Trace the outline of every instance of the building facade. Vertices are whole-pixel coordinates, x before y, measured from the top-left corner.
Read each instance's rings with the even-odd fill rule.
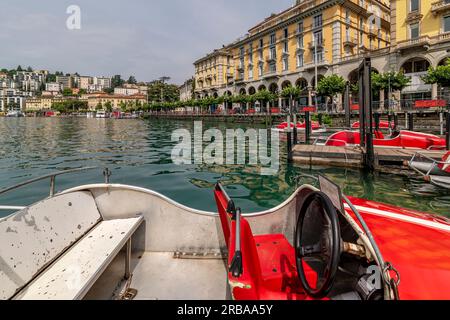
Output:
[[[392,22],[392,49],[391,56],[394,62],[392,67],[397,71],[401,70],[412,79],[411,85],[402,92],[402,99],[406,101],[418,99],[436,99],[441,98],[443,94],[437,85],[425,85],[421,78],[427,71],[430,66],[435,67],[445,63],[450,56],[450,1],[444,0],[433,1],[419,0],[397,0],[391,2]]]
[[[179,87],[180,97],[180,101],[181,101],[185,102],[190,100],[193,99],[194,89],[194,83],[195,79],[190,79],[186,81]]]
[[[194,94],[196,98],[208,97],[209,96],[218,96],[220,92],[224,90],[232,81],[234,72],[233,63],[233,58],[229,48],[221,48],[223,49],[216,50],[204,57],[198,60],[194,63],[195,69],[195,74],[194,78],[195,84],[195,90]]]
[[[219,95],[228,94],[253,94],[263,89],[278,92],[288,85],[296,85],[303,89],[300,105],[311,105],[315,103],[314,92],[317,83],[324,76],[331,74],[340,74],[346,79],[354,81],[357,68],[363,56],[370,55],[374,57],[374,68],[381,72],[389,68],[389,57],[385,54],[389,53],[391,40],[391,15],[388,1],[368,0],[310,0],[296,2],[294,6],[278,14],[272,15],[248,31],[246,35],[223,49],[232,57],[226,85],[218,90]],[[196,62],[196,84],[202,79],[198,70],[198,64],[208,59],[208,56]],[[196,94],[207,93],[197,86]],[[287,104],[281,98],[277,105]]]

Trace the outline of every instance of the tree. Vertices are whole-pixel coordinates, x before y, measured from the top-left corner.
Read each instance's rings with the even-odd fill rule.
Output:
[[[69,88],[64,88],[62,94],[64,94],[62,95],[66,97],[70,96],[73,96],[73,90]]]
[[[135,77],[131,75],[128,80],[127,83],[130,84],[137,84],[136,78]]]
[[[441,88],[444,87],[450,87],[450,59],[448,59],[444,65],[437,66],[436,68],[433,67],[429,68],[428,72],[424,77],[423,75],[422,79],[426,84],[438,84]]]
[[[156,102],[174,102],[179,100],[180,94],[178,86],[176,85],[164,83],[161,81],[156,81],[149,84],[148,89],[148,100],[153,103]]]
[[[33,68],[30,66],[28,66],[27,71],[29,72],[33,72]]]
[[[99,102],[95,108],[96,112],[97,111],[103,110],[103,106],[101,102]]]
[[[24,70],[22,68],[20,64],[16,69],[16,71],[20,72]]]
[[[111,80],[111,82],[112,88],[121,87],[124,83],[125,82],[121,77],[121,75],[115,75]]]
[[[409,85],[411,81],[410,77],[405,76],[403,72],[396,72],[392,71],[392,72],[383,73],[379,74],[374,72],[372,74],[372,88],[375,90],[383,90],[385,91],[390,89],[394,91],[401,91]]]
[[[261,107],[265,106],[266,107],[268,102],[274,101],[277,97],[277,95],[265,89],[263,89],[255,94],[254,97],[255,100],[260,102]],[[269,112],[270,114],[270,109]]]
[[[284,88],[281,92],[281,96],[285,98],[289,98],[289,114],[292,114],[293,110],[292,111],[293,104],[293,100],[299,98],[301,94],[301,89],[298,87],[294,87],[290,85],[288,87]]]
[[[105,104],[105,108],[107,112],[112,112],[113,109],[111,101],[107,101]]]
[[[340,93],[344,92],[346,86],[346,82],[343,77],[336,74],[326,77],[324,77],[319,81],[317,89],[318,94],[322,95],[323,96],[329,97],[331,101],[333,101],[333,97]],[[327,102],[327,111],[328,109],[328,100]]]

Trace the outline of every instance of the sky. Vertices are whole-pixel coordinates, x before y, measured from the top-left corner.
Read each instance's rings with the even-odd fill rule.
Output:
[[[163,76],[170,76],[172,83],[181,84],[194,74],[193,62],[215,49],[232,42],[246,34],[249,29],[273,13],[277,13],[291,6],[294,0],[130,0],[126,1],[110,0],[1,0],[0,9],[0,68],[12,69],[18,66],[72,73],[94,76],[111,76],[119,73],[126,79],[132,74],[140,81],[151,81]],[[81,29],[70,30],[66,24],[71,15],[66,12],[70,5],[77,5],[80,9]]]

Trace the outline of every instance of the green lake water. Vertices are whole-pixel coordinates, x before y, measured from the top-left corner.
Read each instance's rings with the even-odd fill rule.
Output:
[[[175,142],[171,141],[172,130],[183,128],[193,131],[193,123],[181,121],[131,120],[59,118],[0,118],[0,189],[36,177],[61,170],[90,166],[107,167],[112,171],[111,182],[139,186],[157,191],[187,206],[202,210],[215,211],[215,204],[212,190],[215,183],[220,179],[225,184],[230,195],[245,212],[254,212],[274,207],[289,197],[295,190],[297,181],[311,183],[312,179],[299,177],[303,175],[325,174],[341,186],[346,194],[422,211],[450,216],[450,193],[446,190],[427,184],[420,179],[390,174],[367,174],[358,170],[318,167],[304,167],[287,164],[283,155],[279,173],[273,176],[261,176],[257,167],[227,165],[176,165],[172,163],[171,154]],[[48,196],[49,182],[45,181],[0,196],[0,205],[27,205]],[[73,174],[57,178],[57,191],[78,185],[103,181],[102,169],[90,172]],[[223,131],[241,126],[221,123],[203,123],[204,129],[214,127]],[[1,217],[11,212],[0,211]]]

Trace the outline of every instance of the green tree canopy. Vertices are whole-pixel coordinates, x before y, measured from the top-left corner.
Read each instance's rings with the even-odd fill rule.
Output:
[[[319,94],[324,96],[331,97],[335,96],[336,94],[343,93],[345,89],[346,85],[346,82],[343,77],[336,74],[326,77],[324,77],[319,81],[317,90]]]
[[[372,88],[375,90],[388,90],[389,88],[395,91],[400,91],[407,87],[411,83],[411,79],[409,77],[405,76],[403,72],[396,72],[392,71],[392,72],[383,73],[379,74],[374,72],[372,74]]]
[[[295,87],[291,85],[289,85],[282,90],[280,94],[282,97],[287,98],[295,99],[299,97],[300,97],[301,93],[302,90],[298,87]]]
[[[443,87],[450,87],[450,59],[448,59],[445,64],[445,65],[438,66],[435,68],[431,67],[428,71],[427,75],[426,75],[422,77],[423,81],[427,84],[437,84]]]

